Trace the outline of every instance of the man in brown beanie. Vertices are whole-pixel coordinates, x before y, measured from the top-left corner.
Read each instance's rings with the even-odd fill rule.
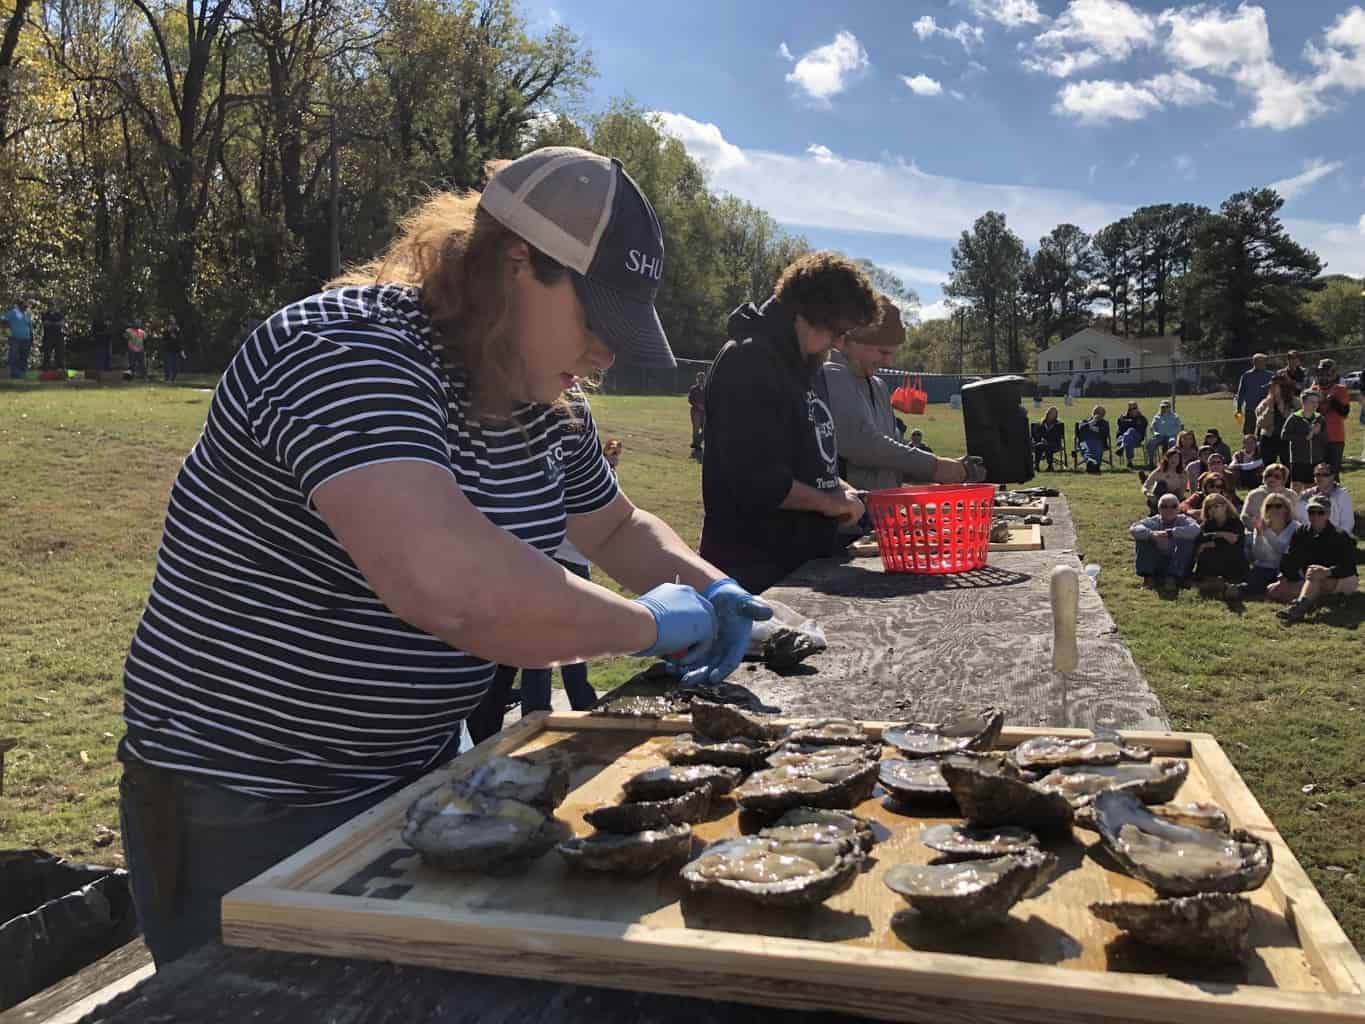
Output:
[[[876,368],[889,366],[906,337],[899,310],[886,296],[879,296],[880,321],[851,332],[831,353],[823,368],[835,427],[843,478],[856,489],[870,491],[897,487],[906,481],[914,483],[960,483],[985,479],[981,466],[944,458],[900,441],[886,383],[875,375]]]

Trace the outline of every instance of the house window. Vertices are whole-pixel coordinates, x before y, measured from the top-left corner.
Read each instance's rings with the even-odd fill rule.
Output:
[[[1070,372],[1073,368],[1073,360],[1049,360],[1047,366],[1049,372]]]
[[[1131,357],[1124,357],[1120,358],[1105,358],[1103,361],[1103,367],[1106,372],[1112,370],[1115,372],[1125,374],[1131,372]]]

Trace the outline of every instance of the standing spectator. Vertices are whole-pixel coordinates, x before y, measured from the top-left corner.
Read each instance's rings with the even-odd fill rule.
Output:
[[[922,430],[917,428],[911,431],[909,437],[909,447],[915,450],[933,454],[934,450],[925,442]]]
[[[1232,504],[1225,495],[1214,493],[1205,498],[1201,512],[1201,531],[1193,574],[1199,582],[1200,592],[1207,595],[1224,595],[1229,584],[1240,582],[1246,577],[1248,565],[1244,544],[1245,530]]]
[[[1225,463],[1230,463],[1232,458],[1231,449],[1221,436],[1221,434],[1217,428],[1208,428],[1202,445],[1208,446],[1223,457]]]
[[[1143,491],[1146,496],[1149,512],[1157,513],[1159,499],[1165,494],[1175,494],[1178,500],[1182,499],[1187,489],[1186,479],[1179,465],[1180,459],[1176,450],[1172,449],[1162,454],[1160,465],[1154,469],[1143,484]]]
[[[183,358],[183,345],[180,328],[173,313],[168,318],[163,328],[161,344],[165,383],[174,383],[178,376]]]
[[[1110,446],[1110,428],[1105,416],[1105,409],[1101,406],[1095,406],[1090,417],[1078,424],[1076,435],[1077,445],[1086,463],[1086,472],[1093,474],[1100,473],[1103,456]]]
[[[1133,455],[1145,439],[1148,426],[1148,422],[1136,402],[1130,402],[1124,415],[1119,417],[1117,423],[1117,437],[1118,445],[1115,450],[1123,452],[1128,468],[1133,468]]]
[[[1347,418],[1350,410],[1350,391],[1340,382],[1334,363],[1331,359],[1323,359],[1318,363],[1315,389],[1323,395],[1319,407],[1325,422],[1324,429],[1326,454],[1323,460],[1332,465],[1334,472],[1339,474],[1344,454]]]
[[[1314,467],[1314,486],[1307,489],[1300,495],[1297,510],[1297,520],[1304,525],[1308,523],[1308,502],[1315,496],[1321,496],[1330,502],[1329,523],[1350,537],[1354,535],[1354,512],[1352,496],[1349,491],[1337,482],[1337,474],[1329,463],[1323,462]]]
[[[1065,443],[1064,426],[1059,418],[1058,407],[1052,406],[1047,409],[1043,418],[1033,429],[1032,442],[1036,472],[1041,468],[1041,461],[1046,458],[1048,471],[1053,471],[1055,455],[1063,450]]]
[[[1291,602],[1289,607],[1276,614],[1287,623],[1301,622],[1324,596],[1335,594],[1354,594],[1358,588],[1354,541],[1329,522],[1330,502],[1319,494],[1308,500],[1308,525],[1295,531],[1281,564],[1279,580],[1268,588],[1267,594],[1275,600]]]
[[[1267,357],[1265,353],[1255,353],[1252,358],[1252,368],[1244,372],[1239,379],[1235,397],[1235,412],[1238,416],[1241,434],[1256,434],[1256,410],[1266,395],[1273,375],[1266,367]]]
[[[1158,501],[1157,514],[1130,525],[1130,535],[1135,542],[1136,560],[1136,572],[1143,580],[1143,586],[1159,588],[1167,592],[1173,592],[1188,573],[1193,560],[1195,543],[1199,538],[1201,529],[1199,524],[1180,512],[1178,498],[1173,494],[1164,494]]]
[[[4,315],[9,328],[8,349],[8,357],[11,379],[22,379],[26,371],[32,347],[33,333],[32,320],[27,299],[21,299]]]
[[[1241,449],[1234,453],[1230,469],[1234,476],[1236,485],[1240,488],[1249,490],[1260,486],[1265,463],[1260,452],[1256,434],[1249,433],[1243,436]]]
[[[1313,483],[1313,466],[1325,460],[1324,418],[1318,410],[1321,394],[1315,390],[1307,390],[1301,396],[1302,406],[1287,418],[1283,430],[1282,437],[1288,449],[1292,484],[1298,485],[1294,490],[1300,490]]]
[[[92,323],[92,340],[94,348],[95,365],[99,371],[108,371],[112,369],[112,356],[113,332],[108,322],[102,318],[96,317]]]
[[[1293,393],[1291,397],[1296,397],[1305,387],[1307,380],[1307,369],[1302,365],[1299,353],[1295,350],[1289,350],[1286,354],[1286,366],[1282,372],[1289,380]]]
[[[1287,552],[1294,534],[1300,526],[1293,513],[1290,496],[1282,491],[1266,496],[1254,528],[1251,547],[1251,563],[1246,580],[1228,588],[1224,596],[1229,600],[1240,600],[1250,596],[1261,596],[1278,577],[1283,558]]]
[[[128,355],[128,377],[139,377],[144,380],[147,378],[145,350],[145,331],[134,322],[127,327],[124,332]]]
[[[1173,411],[1171,399],[1163,399],[1160,403],[1158,412],[1151,422],[1151,436],[1146,445],[1147,463],[1146,468],[1152,468],[1156,465],[1157,457],[1171,447],[1184,428],[1183,420]]]
[[[1282,373],[1275,376],[1268,387],[1267,394],[1255,411],[1256,421],[1256,431],[1261,454],[1266,463],[1287,461],[1287,455],[1282,438],[1284,423],[1296,408],[1295,389],[1292,379]]]
[[[1290,503],[1291,517],[1294,518],[1293,507],[1298,497],[1288,488],[1289,469],[1281,463],[1271,463],[1264,468],[1262,484],[1248,493],[1242,508],[1242,519],[1246,529],[1255,529],[1263,515],[1263,503],[1274,495],[1279,495]]]
[[[1083,397],[1085,393],[1085,375],[1082,373],[1077,373],[1070,383],[1066,396],[1066,404],[1069,406],[1075,398]]]
[[[688,392],[688,399],[692,430],[691,450],[695,453],[702,453],[705,421],[705,372],[698,372]]]
[[[64,328],[64,312],[59,303],[49,307],[42,315],[42,357],[41,366],[43,370],[62,369],[66,367]]]

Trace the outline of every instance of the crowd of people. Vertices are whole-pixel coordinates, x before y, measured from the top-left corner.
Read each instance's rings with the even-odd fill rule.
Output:
[[[1351,493],[1339,483],[1351,397],[1331,360],[1320,360],[1311,387],[1295,353],[1291,353],[1286,367],[1272,374],[1260,353],[1238,383],[1234,412],[1242,435],[1240,448],[1232,453],[1217,429],[1206,430],[1201,445],[1165,400],[1153,421],[1141,487],[1150,515],[1129,526],[1136,548],[1136,570],[1146,586],[1171,593],[1188,579],[1203,593],[1235,602],[1262,595],[1287,604],[1277,615],[1287,623],[1300,621],[1328,596],[1354,594],[1358,586],[1354,532],[1355,515]],[[1146,426],[1134,402],[1120,423],[1121,450],[1130,464]],[[1104,417],[1099,407],[1091,420]]]
[[[50,304],[36,321],[32,312],[35,302],[23,297],[0,316],[0,339],[7,351],[7,361],[10,379],[23,380],[30,371],[35,343],[39,345],[38,371],[64,371],[67,367],[68,341],[65,312],[59,301]],[[177,380],[187,358],[185,339],[175,317],[171,315],[162,322],[155,339],[164,380],[170,384]],[[149,333],[141,320],[131,320],[118,332],[127,357],[126,379],[148,380],[147,343]],[[87,340],[94,370],[111,370],[113,365],[114,330],[107,322],[96,321]]]

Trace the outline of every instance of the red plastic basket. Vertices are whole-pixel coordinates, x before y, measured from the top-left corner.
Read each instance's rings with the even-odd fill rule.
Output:
[[[963,572],[983,567],[987,561],[995,486],[990,484],[971,485],[925,485],[871,492],[868,497],[867,507],[876,532],[881,558],[888,573],[943,574]]]

